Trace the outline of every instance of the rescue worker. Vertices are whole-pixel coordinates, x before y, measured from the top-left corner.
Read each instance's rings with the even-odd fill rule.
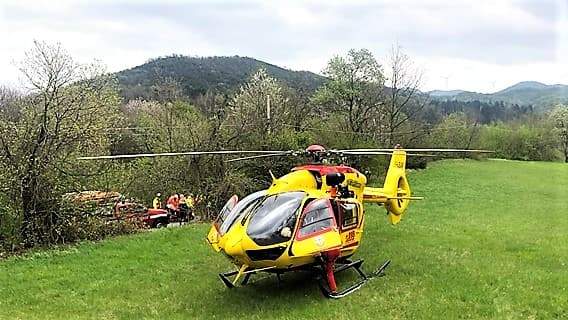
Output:
[[[177,217],[179,210],[179,194],[176,193],[176,194],[171,195],[168,199],[166,205],[166,210],[167,208],[169,214]]]
[[[188,209],[189,218],[187,219],[192,220],[196,217],[194,215],[195,205],[195,199],[192,193],[190,193],[187,198],[186,201],[189,211]]]
[[[179,198],[179,216],[180,224],[183,222],[188,222],[188,218],[189,206],[188,206],[186,198],[184,194],[181,194]]]
[[[161,193],[158,192],[153,200],[153,208],[156,209],[161,209],[162,207],[161,197]]]

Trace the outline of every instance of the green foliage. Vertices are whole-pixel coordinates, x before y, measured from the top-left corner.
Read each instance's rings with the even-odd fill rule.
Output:
[[[331,79],[319,89],[314,96],[313,103],[319,105],[323,114],[335,113],[342,115],[343,126],[351,131],[359,133],[370,130],[376,123],[377,118],[383,96],[384,78],[381,66],[369,50],[364,49],[358,50],[351,49],[345,57],[336,56],[331,59],[324,70],[324,75]]]
[[[109,221],[102,215],[100,205],[93,203],[77,203],[62,198],[50,212],[34,215],[28,223],[38,226],[40,232],[30,233],[28,241],[38,245],[68,244],[81,240],[100,240],[109,236],[133,233],[143,227],[140,221]],[[13,211],[3,208],[0,212],[0,252],[16,252],[23,248],[22,240],[19,234],[14,232],[19,230],[21,217]]]
[[[462,149],[477,145],[478,128],[473,125],[464,113],[453,113],[442,119],[442,121],[433,128],[432,132],[429,136],[429,144],[433,147],[441,147]]]
[[[139,128],[138,135],[140,144],[136,149],[151,153],[171,152],[183,150],[207,150],[216,144],[213,125],[199,112],[191,105],[181,100],[161,102],[131,101],[127,107],[133,110],[129,112],[129,121]],[[144,158],[132,161],[125,161],[117,173],[123,181],[121,188],[125,193],[144,200],[149,204],[156,192],[161,192],[167,195],[177,192],[186,194],[193,193],[202,193],[204,185],[212,183],[208,178],[208,173],[215,177],[220,177],[223,173],[222,164],[218,158],[192,157],[164,157],[150,159]]]
[[[51,226],[48,231],[53,238],[49,243],[62,244],[70,243],[82,240],[100,240],[106,237],[115,235],[132,233],[138,230],[141,226],[140,222],[136,221],[107,221],[101,213],[101,209],[99,205],[95,203],[78,203],[67,200],[62,200],[60,205],[54,213],[52,218],[55,223]]]
[[[258,141],[262,141],[265,136],[274,134],[282,130],[287,129],[285,125],[291,123],[294,116],[287,108],[287,100],[284,95],[282,86],[273,78],[268,75],[265,70],[261,69],[252,76],[248,82],[244,84],[236,94],[230,103],[224,125],[227,128],[228,144],[235,144],[245,148],[258,147]],[[268,103],[270,107],[268,111]]]
[[[551,134],[552,130],[550,124],[538,122],[539,123],[519,123],[510,125],[499,123],[483,127],[480,138],[480,143],[483,148],[495,151],[494,157],[500,158],[520,160],[555,161],[559,159],[558,142],[557,137]]]
[[[564,155],[564,159],[568,164],[568,106],[559,105],[551,112],[550,119],[555,129],[554,132],[557,136],[559,140],[559,145],[560,145]]]
[[[468,118],[481,124],[488,124],[500,121],[507,122],[517,120],[527,116],[532,116],[534,112],[532,105],[521,105],[504,103],[503,101],[491,102],[485,102],[477,100],[470,101],[450,100],[431,100],[430,105],[431,112],[438,114],[430,117],[430,123],[437,122],[439,118],[454,113],[465,113]]]

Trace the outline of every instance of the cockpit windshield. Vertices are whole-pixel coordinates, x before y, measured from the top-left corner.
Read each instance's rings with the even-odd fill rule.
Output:
[[[225,234],[243,214],[247,212],[256,204],[261,201],[263,196],[267,193],[265,190],[250,194],[237,203],[235,207],[228,214],[220,226],[219,231],[221,235]]]
[[[250,221],[247,228],[247,234],[256,244],[265,246],[284,242],[290,240],[296,223],[298,209],[299,209],[306,194],[303,192],[287,192],[268,196],[258,205],[252,209]]]

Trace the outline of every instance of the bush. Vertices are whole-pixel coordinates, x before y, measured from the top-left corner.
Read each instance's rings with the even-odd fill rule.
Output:
[[[72,243],[82,240],[101,240],[110,236],[134,233],[144,227],[140,221],[136,220],[109,221],[100,207],[94,203],[78,203],[63,199],[56,210],[36,214],[30,224],[37,226],[29,239],[22,239],[18,232],[20,223],[16,214],[10,214],[11,211],[4,208],[0,211],[0,257],[20,251],[26,247],[39,246],[47,246]]]
[[[489,149],[495,151],[494,157],[516,160],[549,161],[556,161],[560,159],[557,138],[551,134],[552,129],[544,125],[533,125],[527,123],[508,125],[501,123],[482,127],[480,141],[483,148]]]
[[[61,244],[83,240],[100,240],[106,237],[111,236],[136,232],[142,226],[139,222],[132,220],[122,220],[110,221],[106,218],[97,205],[93,203],[79,204],[64,200],[58,213],[60,223],[54,226],[54,232],[56,236],[55,243]]]

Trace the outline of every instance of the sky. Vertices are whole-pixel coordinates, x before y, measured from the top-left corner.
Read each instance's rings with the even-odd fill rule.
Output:
[[[149,59],[174,53],[193,56],[232,55],[247,56],[295,70],[305,70],[320,73],[333,55],[344,55],[350,48],[371,50],[380,63],[384,65],[392,46],[400,46],[424,75],[422,90],[440,89],[444,90],[461,89],[482,92],[494,92],[521,81],[539,81],[547,84],[568,83],[568,0],[359,0],[345,1],[325,0],[303,1],[158,1],[130,0],[96,1],[64,0],[56,1],[0,0],[0,85],[22,86],[22,80],[16,65],[37,40],[61,44],[77,61],[87,63],[96,60],[106,65],[109,71],[118,71],[142,64]]]

